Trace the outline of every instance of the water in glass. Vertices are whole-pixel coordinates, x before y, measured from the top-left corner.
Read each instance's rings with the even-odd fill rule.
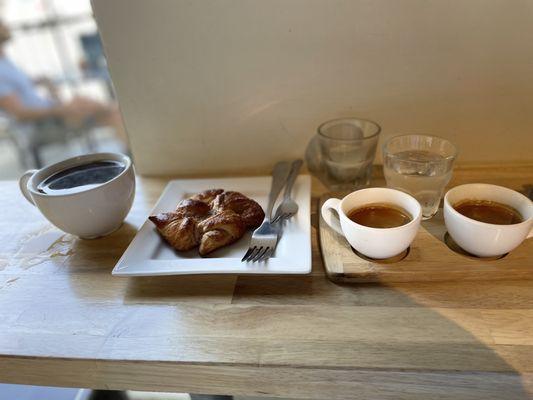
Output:
[[[404,140],[403,146],[393,142],[395,138],[385,145],[384,152],[384,174],[388,186],[409,193],[421,203],[423,219],[428,219],[437,213],[445,187],[450,181],[452,174],[452,166],[455,155],[455,148],[444,151],[443,145],[432,148],[424,145],[418,134],[419,140]],[[429,140],[434,142],[442,139],[429,136]]]

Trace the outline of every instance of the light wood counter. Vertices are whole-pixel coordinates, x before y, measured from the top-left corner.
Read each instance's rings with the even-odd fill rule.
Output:
[[[166,179],[143,178],[139,182],[135,203],[126,223],[119,231],[103,239],[83,241],[55,229],[20,195],[16,182],[0,182],[0,382],[64,386],[225,394],[263,395],[323,399],[516,399],[533,397],[533,280],[486,282],[456,282],[338,285],[326,280],[317,246],[316,229],[313,229],[313,272],[307,276],[203,276],[128,278],[111,277],[110,272],[165,186]],[[501,184],[517,189],[533,181],[533,165],[457,168],[452,184],[479,181]],[[319,182],[313,182],[314,199],[324,191]],[[316,226],[316,201],[312,223]]]

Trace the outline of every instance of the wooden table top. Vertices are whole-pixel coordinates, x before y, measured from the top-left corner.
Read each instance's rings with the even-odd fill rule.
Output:
[[[20,194],[16,182],[0,182],[0,382],[79,387],[280,396],[296,398],[405,399],[515,399],[533,397],[533,280],[486,282],[440,282],[436,283],[335,285],[326,279],[317,245],[316,230],[316,200],[313,211],[313,272],[306,276],[196,276],[129,278],[112,277],[110,272],[154,204],[168,180],[141,178],[134,206],[123,228],[106,238],[85,241],[54,229]],[[533,181],[533,164],[509,167],[473,167],[457,169],[452,184],[478,181],[501,184],[518,189]],[[313,193],[315,200],[325,189],[314,180]]]

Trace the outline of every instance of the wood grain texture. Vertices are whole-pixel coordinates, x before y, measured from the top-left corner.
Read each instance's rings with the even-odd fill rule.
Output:
[[[517,248],[501,259],[485,259],[469,256],[456,247],[450,248],[447,244],[449,239],[445,239],[446,229],[441,208],[438,213],[431,219],[427,221],[422,221],[421,226],[404,259],[388,263],[373,261],[356,254],[345,238],[336,232],[321,217],[319,225],[320,246],[326,273],[331,280],[338,282],[405,282],[428,281],[470,280],[480,281],[485,280],[517,279],[533,279],[533,240],[526,240]],[[325,194],[319,198],[319,209],[326,200],[333,196],[329,194]]]
[[[340,370],[323,368],[319,370],[276,367],[203,366],[197,365],[171,365],[160,362],[147,362],[143,364],[143,375],[138,375],[139,366],[130,362],[101,362],[87,366],[83,361],[69,360],[20,358],[8,360],[2,364],[6,369],[3,375],[11,381],[13,370],[28,374],[34,384],[48,385],[50,374],[41,372],[55,370],[64,372],[55,378],[63,386],[75,386],[82,374],[88,386],[101,389],[167,391],[171,390],[185,392],[215,394],[228,391],[237,395],[245,395],[318,399],[397,400],[423,400],[432,399],[455,400],[501,400],[503,395],[507,399],[529,399],[524,383],[531,379],[530,373],[521,377],[514,374],[498,373],[428,372],[363,370]],[[134,375],[138,376],[136,380],[130,379]],[[40,373],[35,373],[37,366]]]
[[[317,244],[317,198],[326,191],[318,182],[313,181],[313,272],[306,276],[207,276],[120,278],[109,275],[114,265],[145,219],[166,183],[167,179],[141,179],[135,203],[124,227],[108,237],[91,241],[79,240],[52,227],[20,195],[15,182],[0,182],[0,380],[5,382],[98,388],[179,391],[301,398],[384,399],[527,399],[533,395],[533,281],[525,280],[430,282],[390,282],[383,284],[336,285],[326,278]],[[454,182],[487,181],[518,187],[531,181],[531,165],[505,168],[470,167],[455,171]],[[378,173],[375,184],[381,183]]]

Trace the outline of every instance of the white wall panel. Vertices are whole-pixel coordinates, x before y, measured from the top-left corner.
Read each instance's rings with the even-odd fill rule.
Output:
[[[319,122],[336,117],[359,116],[375,120],[383,127],[383,139],[397,133],[431,133],[446,137],[460,145],[460,163],[533,160],[533,1],[523,0],[209,0],[92,0],[139,171],[146,174],[184,174],[267,168],[277,159],[300,156]]]

